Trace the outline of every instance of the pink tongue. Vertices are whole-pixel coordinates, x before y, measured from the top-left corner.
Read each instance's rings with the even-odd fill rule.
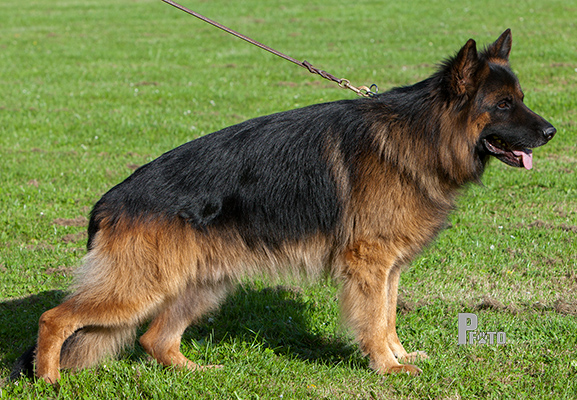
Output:
[[[514,150],[513,153],[517,156],[521,156],[522,158],[522,163],[524,168],[528,170],[532,169],[533,162],[532,157],[532,152],[529,151],[528,153],[522,151],[518,151]]]

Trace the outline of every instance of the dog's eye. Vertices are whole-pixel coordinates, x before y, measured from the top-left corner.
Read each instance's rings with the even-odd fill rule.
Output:
[[[502,101],[497,104],[497,108],[500,110],[506,110],[510,108],[509,104],[510,103],[506,101]]]

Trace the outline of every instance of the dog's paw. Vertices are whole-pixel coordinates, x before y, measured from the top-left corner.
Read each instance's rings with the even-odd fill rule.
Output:
[[[41,374],[40,375],[39,373],[37,377],[47,383],[53,385],[57,384],[58,380],[60,380],[61,376],[60,372],[58,370],[56,371],[49,372]]]
[[[385,370],[380,370],[379,373],[388,374],[406,374],[410,376],[417,376],[421,374],[422,370],[419,368],[413,365],[409,364],[402,364],[400,365],[391,367]]]
[[[417,351],[404,355],[396,358],[401,362],[410,362],[408,363],[415,362],[416,362],[427,359],[430,357],[423,351]]]
[[[194,369],[197,371],[202,371],[214,369],[222,369],[225,367],[222,365],[217,364],[215,365],[196,365],[198,366]]]
[[[187,360],[186,363],[182,364],[179,367],[178,365],[175,367],[181,368],[185,368],[193,372],[198,372],[213,369],[221,369],[225,367],[222,365],[214,364],[204,365],[200,365],[189,360]]]

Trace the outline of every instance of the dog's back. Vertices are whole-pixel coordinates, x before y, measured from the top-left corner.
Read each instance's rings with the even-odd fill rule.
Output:
[[[192,141],[166,153],[152,162],[138,169],[134,174],[105,194],[92,211],[89,233],[89,249],[103,220],[176,219],[184,221],[193,229],[201,231],[208,229],[238,231],[249,246],[265,246],[273,248],[287,241],[299,240],[318,232],[328,234],[333,231],[343,213],[343,189],[339,185],[334,159],[343,157],[343,129],[355,133],[361,131],[364,120],[357,101],[343,101],[317,105],[254,119]],[[351,121],[343,121],[342,115],[348,115]]]

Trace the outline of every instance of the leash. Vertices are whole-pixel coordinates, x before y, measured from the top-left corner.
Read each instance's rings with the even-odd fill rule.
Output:
[[[187,8],[171,0],[161,0],[164,2],[178,9],[218,28],[232,35],[271,53],[306,69],[311,73],[320,75],[322,77],[330,81],[337,83],[341,88],[351,90],[360,96],[367,97],[372,97],[376,95],[378,91],[378,87],[374,84],[369,87],[365,86],[356,87],[350,84],[350,81],[346,79],[340,79],[329,73],[315,67],[307,61],[299,61],[272,48],[250,38],[227,27]]]

